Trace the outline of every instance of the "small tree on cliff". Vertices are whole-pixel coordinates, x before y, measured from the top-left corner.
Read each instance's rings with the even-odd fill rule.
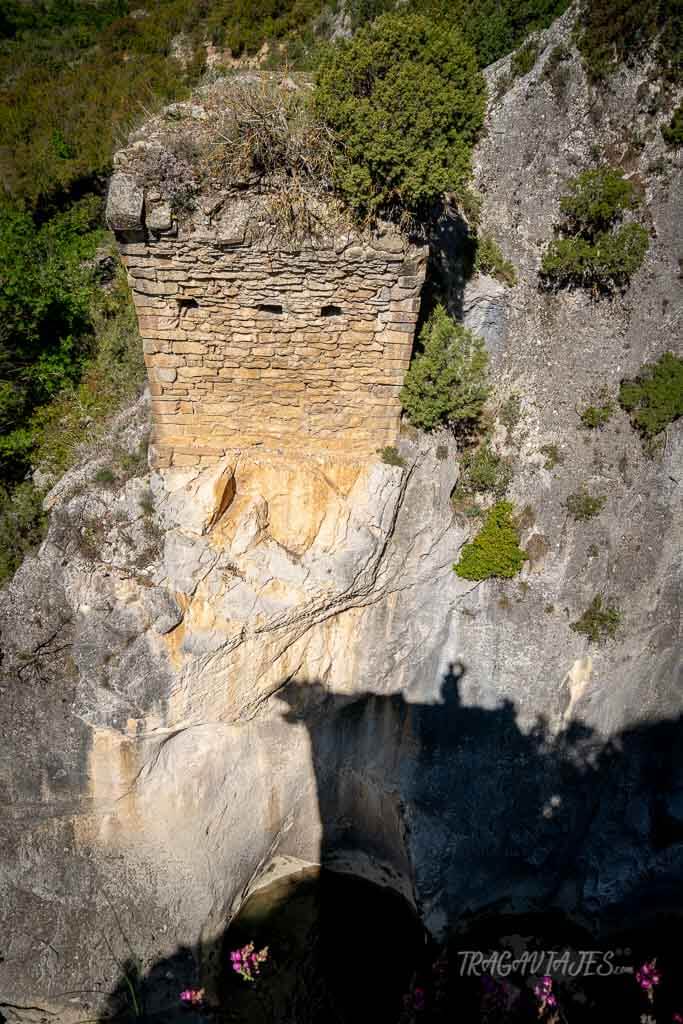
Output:
[[[478,420],[490,390],[487,384],[488,355],[482,339],[450,318],[443,306],[438,306],[420,332],[419,343],[422,350],[412,361],[400,393],[400,400],[412,423],[428,431],[440,425],[469,426]]]
[[[417,15],[386,14],[360,30],[351,41],[332,47],[319,68],[315,98],[318,113],[336,135],[335,183],[350,207],[362,218],[398,210],[418,214],[445,192],[461,193],[471,177],[471,149],[483,121],[485,106],[485,84],[474,52],[457,29]]]

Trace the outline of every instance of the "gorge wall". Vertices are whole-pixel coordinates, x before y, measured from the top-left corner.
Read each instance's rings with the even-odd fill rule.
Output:
[[[49,495],[50,534],[0,596],[3,656],[0,705],[0,990],[5,1002],[58,1013],[60,1022],[93,1017],[109,1002],[131,935],[153,998],[161,1009],[177,1002],[177,990],[200,979],[210,987],[219,937],[254,882],[275,864],[280,871],[319,862],[384,883],[402,892],[436,936],[468,914],[552,908],[607,931],[625,921],[678,910],[683,876],[683,697],[680,688],[680,420],[669,428],[653,458],[619,409],[601,430],[587,431],[576,412],[604,388],[680,344],[680,154],[669,154],[658,131],[668,113],[651,115],[647,68],[621,70],[597,99],[571,46],[571,11],[540,37],[537,65],[498,95],[496,83],[509,69],[509,58],[487,71],[493,97],[475,160],[484,229],[495,236],[518,275],[511,289],[481,274],[464,285],[450,265],[453,308],[486,337],[498,402],[519,395],[519,416],[491,428],[494,448],[512,461],[511,499],[524,511],[521,544],[530,555],[517,579],[472,583],[455,576],[451,566],[474,530],[454,513],[450,495],[462,469],[452,436],[404,431],[397,440],[404,466],[392,466],[362,452],[379,442],[358,434],[358,457],[347,460],[315,444],[315,459],[299,458],[293,435],[238,453],[173,449],[180,458],[109,487],[96,483],[117,448],[135,452],[150,424],[146,398],[116,423],[108,446],[64,476]],[[580,289],[552,294],[538,290],[539,256],[551,236],[566,179],[591,164],[597,143],[610,159],[641,180],[651,242],[645,264],[624,294],[601,302]],[[197,306],[180,315],[176,298],[199,271],[182,263],[176,274],[151,278],[136,273],[162,251],[175,263],[183,237],[128,238],[133,283],[151,281],[162,293],[157,310],[171,309],[180,322],[211,302],[213,271],[234,253],[204,239],[193,252],[207,254]],[[622,617],[616,637],[602,647],[569,628],[598,593],[617,603]],[[412,258],[404,243],[389,256],[350,256],[361,289],[361,267],[381,267],[369,292],[386,303],[384,276]],[[208,346],[206,353],[172,352],[150,326],[151,355],[181,360],[166,370],[194,369],[191,358],[227,359],[222,341],[178,342]],[[567,497],[585,486],[607,498],[600,516],[578,523],[567,513]],[[568,47],[562,90],[544,72],[552,48]],[[251,302],[288,306],[286,290],[249,291]],[[345,308],[341,283],[319,300]],[[329,328],[317,319],[318,297],[309,330],[318,340]],[[16,1020],[38,1022],[39,1011],[17,1011]],[[357,430],[339,405],[340,430]],[[162,195],[145,197],[147,218]],[[559,456],[551,466],[543,450],[554,445]]]

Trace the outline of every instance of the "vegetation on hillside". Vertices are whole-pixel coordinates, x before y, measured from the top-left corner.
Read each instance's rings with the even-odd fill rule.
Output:
[[[596,294],[626,287],[631,277],[642,266],[649,244],[648,232],[638,223],[621,224],[624,214],[635,210],[641,202],[633,184],[616,168],[604,166],[582,172],[568,183],[567,191],[559,203],[564,219],[557,230],[559,236],[549,244],[543,256],[541,267],[541,281],[547,287],[579,286],[590,287]]]
[[[635,380],[622,380],[619,392],[619,403],[629,414],[632,424],[643,436],[647,441],[651,441],[671,423],[683,414],[683,360],[670,352],[666,352],[654,363],[644,365]]]
[[[472,541],[464,545],[459,561],[453,566],[456,574],[465,579],[478,581],[494,577],[503,578],[511,578],[520,571],[526,559],[526,554],[519,546],[519,531],[514,516],[514,506],[508,501],[499,501],[489,512],[483,525]]]
[[[413,360],[407,373],[400,394],[402,406],[413,424],[426,430],[446,425],[466,431],[477,423],[490,390],[487,381],[488,356],[482,339],[451,318],[442,306],[438,306],[421,331],[418,340],[418,353]]]
[[[632,64],[642,59],[646,51],[650,51],[665,77],[673,81],[680,81],[683,31],[683,8],[678,0],[585,0],[581,5],[575,36],[588,75],[596,83],[606,78],[622,64]]]
[[[327,52],[319,68],[315,99],[317,112],[336,134],[337,146],[334,174],[337,187],[349,206],[362,218],[394,211],[422,214],[447,191],[462,195],[471,176],[471,151],[485,112],[485,86],[474,52],[455,28],[447,28],[423,16],[385,15]]]

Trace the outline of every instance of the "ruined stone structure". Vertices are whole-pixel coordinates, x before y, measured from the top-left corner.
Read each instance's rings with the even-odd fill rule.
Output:
[[[425,251],[394,230],[378,235],[348,233],[296,247],[265,243],[244,226],[249,203],[242,195],[223,202],[220,221],[209,229],[195,219],[179,228],[170,217],[168,203],[153,202],[132,174],[121,171],[114,177],[108,203],[108,222],[117,231],[138,314],[153,398],[154,454],[157,466],[209,464],[229,452],[257,446],[315,454],[365,455],[396,440],[400,411],[398,393],[410,360],[425,268]]]

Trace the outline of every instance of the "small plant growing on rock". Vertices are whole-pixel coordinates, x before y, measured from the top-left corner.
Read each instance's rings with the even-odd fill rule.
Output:
[[[513,393],[504,401],[498,414],[498,419],[506,428],[510,432],[514,430],[520,422],[522,414],[521,409],[521,399],[518,394]]]
[[[450,318],[443,306],[438,306],[420,332],[419,343],[422,351],[414,358],[406,375],[400,395],[402,405],[412,423],[426,430],[442,425],[465,428],[470,427],[478,421],[489,393],[487,381],[488,356],[482,339]]]
[[[622,380],[619,392],[619,404],[628,412],[633,426],[649,441],[675,420],[683,414],[683,360],[670,352],[665,352],[656,363],[644,365],[635,380]]]
[[[584,171],[569,182],[568,191],[560,200],[560,209],[565,221],[558,227],[558,237],[550,243],[542,259],[541,282],[547,288],[580,286],[589,287],[596,294],[626,287],[631,277],[642,265],[649,243],[647,231],[637,223],[619,224],[626,212],[635,210],[639,204],[639,199],[632,183],[624,178],[622,172],[609,166]]]
[[[399,467],[405,466],[405,460],[400,455],[396,447],[394,446],[386,446],[383,448],[378,450],[378,453],[382,462],[388,465]]]
[[[267,961],[269,955],[269,951],[267,946],[255,953],[254,943],[250,942],[243,947],[230,953],[231,964],[234,971],[247,981],[254,982],[260,971],[261,965]]]
[[[564,455],[556,444],[545,444],[539,449],[540,453],[545,457],[544,469],[548,470],[552,470],[564,462]]]
[[[100,467],[96,472],[94,476],[94,481],[99,484],[106,486],[111,485],[116,482],[117,477],[111,467],[104,466],[106,467]]]
[[[614,410],[614,406],[611,401],[599,406],[595,405],[591,405],[585,408],[580,414],[581,424],[588,429],[598,429],[603,427],[610,420]]]
[[[569,495],[565,503],[565,507],[574,520],[581,522],[587,521],[596,516],[602,511],[607,499],[605,496],[591,496],[584,487],[579,492]]]
[[[457,504],[478,494],[489,494],[499,499],[504,496],[511,482],[513,471],[509,461],[496,454],[486,442],[475,450],[467,452],[463,457],[461,463],[461,476],[453,495],[453,501]]]
[[[575,632],[585,635],[591,643],[601,644],[614,638],[622,619],[621,613],[616,605],[604,603],[602,595],[596,595],[589,606],[577,621],[570,624],[570,628]]]
[[[524,44],[513,54],[510,67],[512,76],[516,78],[524,76],[533,68],[539,53],[538,46],[534,40],[529,40]]]
[[[476,249],[473,267],[474,272],[491,276],[510,287],[516,283],[516,271],[514,265],[504,257],[496,241],[491,236],[483,235],[475,239]]]
[[[519,537],[518,528],[514,518],[514,506],[510,502],[500,501],[489,512],[482,528],[472,541],[464,546],[459,561],[454,566],[455,573],[462,578],[470,580],[482,580],[494,577],[511,578],[520,571],[526,558],[526,554],[519,546]]]

